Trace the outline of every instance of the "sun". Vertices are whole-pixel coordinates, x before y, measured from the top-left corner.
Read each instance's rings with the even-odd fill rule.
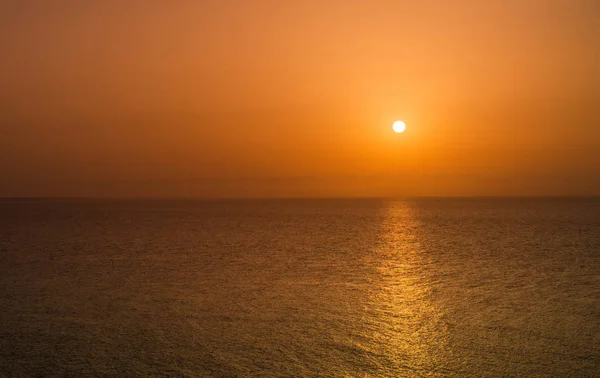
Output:
[[[405,131],[406,127],[405,123],[402,121],[398,120],[394,122],[392,127],[395,133],[401,133]]]

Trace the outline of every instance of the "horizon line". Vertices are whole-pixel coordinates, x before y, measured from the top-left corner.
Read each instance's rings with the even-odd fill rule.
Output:
[[[13,200],[158,200],[186,200],[209,201],[246,200],[362,200],[398,200],[421,199],[498,199],[506,198],[511,199],[543,198],[550,199],[600,199],[600,194],[579,195],[565,194],[563,195],[413,195],[391,196],[287,196],[266,197],[258,196],[251,196],[245,197],[241,196],[221,197],[195,196],[0,196],[0,201]]]

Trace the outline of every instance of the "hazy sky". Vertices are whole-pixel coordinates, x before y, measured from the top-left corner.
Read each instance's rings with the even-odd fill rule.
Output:
[[[600,2],[595,0],[417,0],[206,0],[200,1],[52,0],[2,0],[0,8],[0,196],[193,196],[208,197],[470,195],[600,195]],[[404,134],[393,134],[391,124],[400,118],[409,126]]]

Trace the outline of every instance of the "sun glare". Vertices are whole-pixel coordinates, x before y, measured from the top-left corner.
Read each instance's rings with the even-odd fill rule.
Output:
[[[399,133],[401,133],[405,131],[406,127],[405,123],[402,121],[398,120],[393,123],[393,127],[394,132]]]

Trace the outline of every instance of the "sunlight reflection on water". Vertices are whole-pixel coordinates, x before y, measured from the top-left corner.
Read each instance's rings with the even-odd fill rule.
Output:
[[[372,337],[381,354],[387,357],[395,369],[407,369],[425,374],[435,371],[447,347],[447,329],[442,320],[445,312],[430,299],[431,287],[431,278],[429,273],[427,256],[419,241],[419,230],[420,224],[412,204],[405,202],[390,202],[385,210],[385,215],[381,229],[380,242],[369,257],[376,262],[379,281],[375,283],[375,290],[370,300],[373,316],[371,320]]]

